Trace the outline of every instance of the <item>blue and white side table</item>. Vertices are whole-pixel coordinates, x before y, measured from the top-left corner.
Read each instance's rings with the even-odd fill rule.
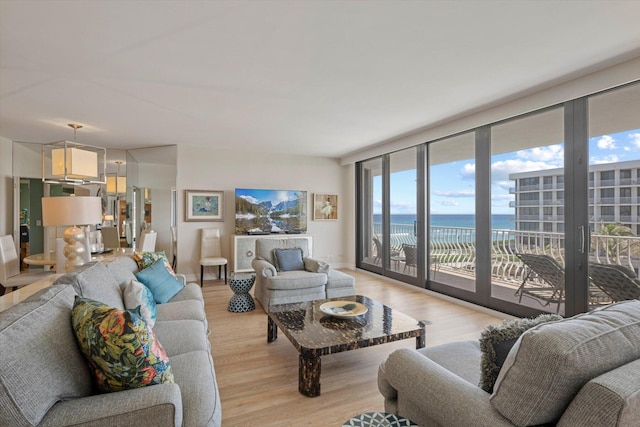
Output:
[[[255,275],[246,273],[232,273],[229,280],[229,285],[234,294],[231,298],[228,305],[228,311],[239,313],[251,311],[255,309],[255,303],[252,296],[249,293],[255,282]]]

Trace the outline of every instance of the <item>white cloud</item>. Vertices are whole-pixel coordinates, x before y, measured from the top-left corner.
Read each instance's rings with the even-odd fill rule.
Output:
[[[498,161],[492,164],[491,169],[492,182],[496,183],[510,180],[509,179],[509,174],[523,172],[551,169],[557,168],[559,166],[541,161],[534,161],[528,160],[524,161],[520,159],[510,159],[502,161]]]
[[[612,154],[607,156],[601,157],[591,157],[590,163],[593,164],[597,164],[614,163],[619,161],[619,157],[614,154]]]
[[[519,158],[535,161],[544,162],[552,162],[560,166],[563,162],[564,156],[564,147],[560,144],[551,145],[542,147],[535,147],[530,149],[518,151],[515,155]]]
[[[623,149],[624,151],[629,152],[633,149],[632,148],[628,146],[624,146]]]
[[[597,147],[604,150],[612,150],[617,148],[615,142],[614,138],[608,135],[603,135],[598,141],[597,143]]]
[[[506,180],[504,181],[500,181],[492,183],[500,187],[500,189],[508,191],[510,189],[508,188],[514,187],[514,182],[510,180]]]
[[[463,167],[460,173],[463,179],[474,179],[475,177],[475,163],[468,163],[463,166]]]
[[[475,195],[475,190],[471,189],[466,189],[468,190],[448,191],[437,191],[439,190],[434,191],[434,194],[439,196],[454,197],[474,197]]]
[[[563,162],[562,145],[553,145],[555,146],[544,147],[540,150],[532,149],[518,152],[518,158],[514,159],[502,160],[492,163],[491,168],[491,173],[492,183],[500,185],[505,190],[514,185],[509,181],[509,174],[513,173],[553,169],[563,167]],[[465,164],[460,172],[463,179],[475,179],[475,164]]]
[[[459,202],[453,199],[447,199],[442,201],[439,203],[443,206],[459,206]]]
[[[632,144],[639,148],[640,148],[640,133],[631,133],[633,134],[629,134],[628,136]]]

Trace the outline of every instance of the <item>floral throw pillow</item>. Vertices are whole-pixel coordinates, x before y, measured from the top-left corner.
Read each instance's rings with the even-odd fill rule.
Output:
[[[163,383],[170,383],[174,382],[172,369],[165,351],[158,341],[153,331],[140,316],[133,311],[120,310],[86,298],[76,296],[72,313],[72,325],[78,344],[89,363],[93,372],[97,388],[104,392],[113,392]]]
[[[172,268],[164,251],[159,252],[138,252],[134,253],[133,258],[137,262],[139,271],[141,271],[151,266],[158,260],[162,259],[165,265],[165,267],[175,278],[175,273]]]

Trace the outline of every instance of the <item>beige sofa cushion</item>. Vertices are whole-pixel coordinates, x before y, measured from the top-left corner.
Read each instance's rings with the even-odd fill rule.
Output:
[[[75,293],[71,285],[48,287],[30,297],[26,300],[0,313],[0,347],[2,348],[0,362],[0,426],[29,426],[39,424],[49,409],[59,401],[87,396],[92,393],[92,381],[88,366],[77,344],[71,325],[71,314]]]
[[[640,357],[640,300],[613,304],[603,309],[555,322],[543,324],[524,333],[509,354],[498,377],[490,403],[504,416],[519,426],[557,422],[573,398],[588,381],[602,374],[632,361]]]
[[[558,427],[585,426],[637,426],[640,422],[640,359],[605,373],[587,383],[573,400],[558,423]]]
[[[71,284],[80,296],[98,301],[110,306],[121,310],[125,310],[122,293],[122,289],[105,264],[101,262],[93,262],[85,264],[76,270],[65,274],[57,279],[54,285],[65,284]]]

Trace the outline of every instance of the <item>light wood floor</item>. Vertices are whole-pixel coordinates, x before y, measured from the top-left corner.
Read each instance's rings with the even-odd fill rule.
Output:
[[[388,354],[399,348],[415,348],[415,339],[410,339],[322,357],[321,396],[313,398],[303,397],[298,391],[298,353],[282,333],[274,343],[266,343],[267,316],[256,301],[257,310],[247,313],[229,313],[226,306],[233,293],[222,281],[208,281],[203,288],[207,316],[211,333],[210,340],[222,405],[223,427],[242,426],[342,426],[344,421],[359,413],[384,410],[382,398],[377,388],[377,368]],[[503,319],[429,296],[417,289],[412,289],[363,272],[344,270],[356,278],[356,293],[368,296],[417,319],[430,321],[426,331],[426,346],[432,346],[447,342],[478,338],[481,331],[490,323],[497,324]]]

